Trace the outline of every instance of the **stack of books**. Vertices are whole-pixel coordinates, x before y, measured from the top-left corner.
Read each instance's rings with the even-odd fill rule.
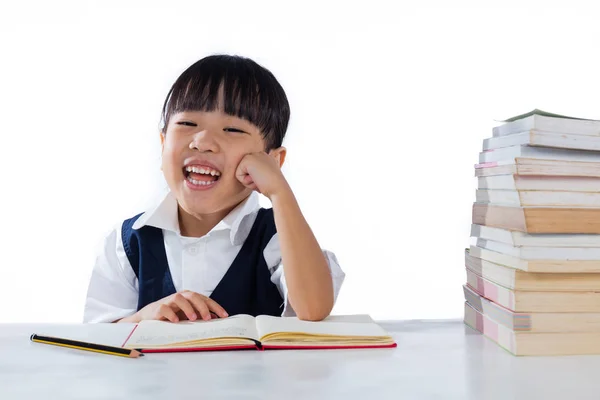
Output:
[[[475,173],[478,183],[472,217],[471,235],[472,245],[465,252],[467,283],[463,287],[465,298],[464,322],[515,355],[555,355],[600,354],[600,121],[578,119],[535,110],[505,121],[503,125],[494,128],[492,137],[484,140]]]

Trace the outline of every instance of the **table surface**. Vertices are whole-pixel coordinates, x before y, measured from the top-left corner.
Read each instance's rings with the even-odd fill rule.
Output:
[[[356,350],[297,350],[149,354],[142,358],[131,359],[29,342],[32,333],[120,345],[131,329],[129,324],[42,325],[0,324],[0,400],[47,398],[74,399],[185,399],[189,398],[232,399],[473,399],[600,399],[600,356],[554,357],[515,357],[459,321],[406,321],[381,323],[396,339],[398,347],[394,349]]]

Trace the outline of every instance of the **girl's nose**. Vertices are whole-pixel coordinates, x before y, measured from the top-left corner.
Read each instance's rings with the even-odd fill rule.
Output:
[[[194,134],[190,143],[189,148],[193,150],[197,150],[203,152],[218,152],[219,147],[214,134],[209,130],[205,129]]]

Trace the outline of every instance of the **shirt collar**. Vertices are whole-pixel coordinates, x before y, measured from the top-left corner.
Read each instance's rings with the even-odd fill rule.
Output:
[[[246,239],[254,222],[258,210],[260,206],[257,192],[253,191],[246,199],[235,208],[208,233],[209,235],[215,231],[229,230],[232,245],[241,245]],[[169,191],[159,203],[153,208],[145,212],[137,219],[132,228],[136,230],[146,226],[152,226],[161,229],[174,232],[181,236],[178,218],[178,204],[174,195]]]

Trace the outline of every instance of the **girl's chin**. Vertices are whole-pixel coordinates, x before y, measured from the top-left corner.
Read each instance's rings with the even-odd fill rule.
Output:
[[[240,203],[247,198],[251,191],[243,190],[230,191],[225,193],[221,190],[216,191],[212,190],[191,190],[186,187],[179,191],[177,196],[178,202],[186,212],[191,214],[204,215],[217,213],[232,209],[236,207]]]

